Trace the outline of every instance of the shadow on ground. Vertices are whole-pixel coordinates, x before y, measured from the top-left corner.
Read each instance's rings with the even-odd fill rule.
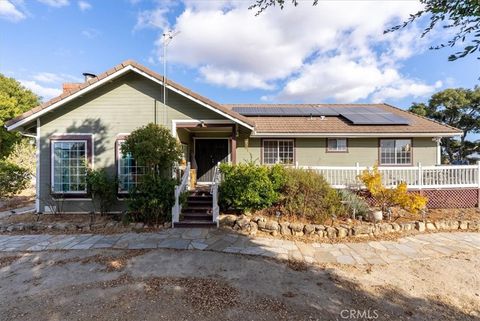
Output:
[[[294,263],[289,264],[266,258],[202,251],[146,250],[91,250],[87,251],[54,251],[30,253],[2,253],[0,263],[0,296],[2,300],[0,311],[3,320],[227,320],[449,320],[480,320],[479,314],[474,313],[480,304],[464,302],[467,306],[458,307],[458,303],[449,302],[449,296],[426,294],[422,296],[408,294],[409,287],[396,286],[388,283],[366,281],[365,275],[380,273],[388,274],[392,269],[424,269],[425,283],[435,275],[436,258],[429,265],[376,267],[373,273],[370,267],[348,269],[332,266],[323,268]],[[466,272],[478,270],[480,259],[467,257],[444,264],[462,264]],[[471,286],[479,285],[477,279]]]

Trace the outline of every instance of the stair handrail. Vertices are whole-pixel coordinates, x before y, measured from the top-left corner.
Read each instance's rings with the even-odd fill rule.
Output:
[[[212,196],[212,220],[217,224],[217,228],[219,225],[219,215],[218,194],[218,188],[221,180],[220,163],[219,161],[218,164],[215,166],[213,178],[210,192]]]
[[[182,205],[180,203],[180,195],[188,189],[188,184],[190,180],[190,171],[191,165],[189,161],[187,164],[184,172],[181,179],[180,184],[175,186],[174,196],[175,198],[175,202],[173,207],[172,208],[172,228],[176,225],[174,224],[179,222],[179,217],[182,209]]]

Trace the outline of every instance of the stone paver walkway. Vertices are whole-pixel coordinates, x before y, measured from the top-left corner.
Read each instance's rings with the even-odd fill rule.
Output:
[[[30,205],[15,209],[12,210],[0,211],[0,219],[6,217],[13,215],[23,214],[28,213],[36,211],[33,203],[32,205]]]
[[[156,249],[205,250],[229,253],[236,253],[302,261],[306,263],[334,263],[354,265],[359,264],[384,264],[398,262],[413,259],[422,259],[454,254],[460,252],[469,252],[476,251],[480,253],[480,233],[469,232],[422,234],[402,238],[397,241],[373,241],[362,243],[341,243],[337,244],[319,243],[307,243],[268,238],[257,237],[253,238],[216,229],[170,229],[157,233],[133,233],[106,235],[83,234],[79,235],[0,235],[0,251],[34,251],[57,250],[120,249]]]

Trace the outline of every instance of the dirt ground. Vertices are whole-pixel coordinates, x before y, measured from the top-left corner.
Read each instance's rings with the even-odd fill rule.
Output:
[[[209,252],[164,250],[138,251],[91,250],[87,251],[53,251],[30,253],[0,253],[0,320],[12,320],[58,321],[69,320],[300,320],[480,320],[480,254],[463,254],[425,261],[413,261],[387,266],[364,266],[356,268],[341,266],[316,267],[285,263],[257,257]]]

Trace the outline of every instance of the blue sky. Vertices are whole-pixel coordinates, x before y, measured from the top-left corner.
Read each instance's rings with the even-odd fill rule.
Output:
[[[250,1],[139,0],[0,0],[0,72],[15,78],[47,100],[60,93],[61,83],[82,81],[82,72],[99,73],[127,59],[133,59],[162,74],[162,34],[164,30],[174,29],[181,31],[169,45],[168,74],[174,80],[195,91],[221,103],[290,102],[387,102],[403,108],[409,107],[412,101],[426,101],[433,92],[450,87],[472,87],[479,84],[480,69],[478,60],[471,57],[455,62],[447,62],[451,49],[436,51],[427,50],[429,46],[447,39],[448,35],[440,30],[423,39],[419,38],[425,20],[400,32],[384,35],[382,31],[400,21],[420,8],[418,1],[321,1],[319,6],[311,7],[308,1],[284,11],[273,8],[258,17],[246,8]]]

